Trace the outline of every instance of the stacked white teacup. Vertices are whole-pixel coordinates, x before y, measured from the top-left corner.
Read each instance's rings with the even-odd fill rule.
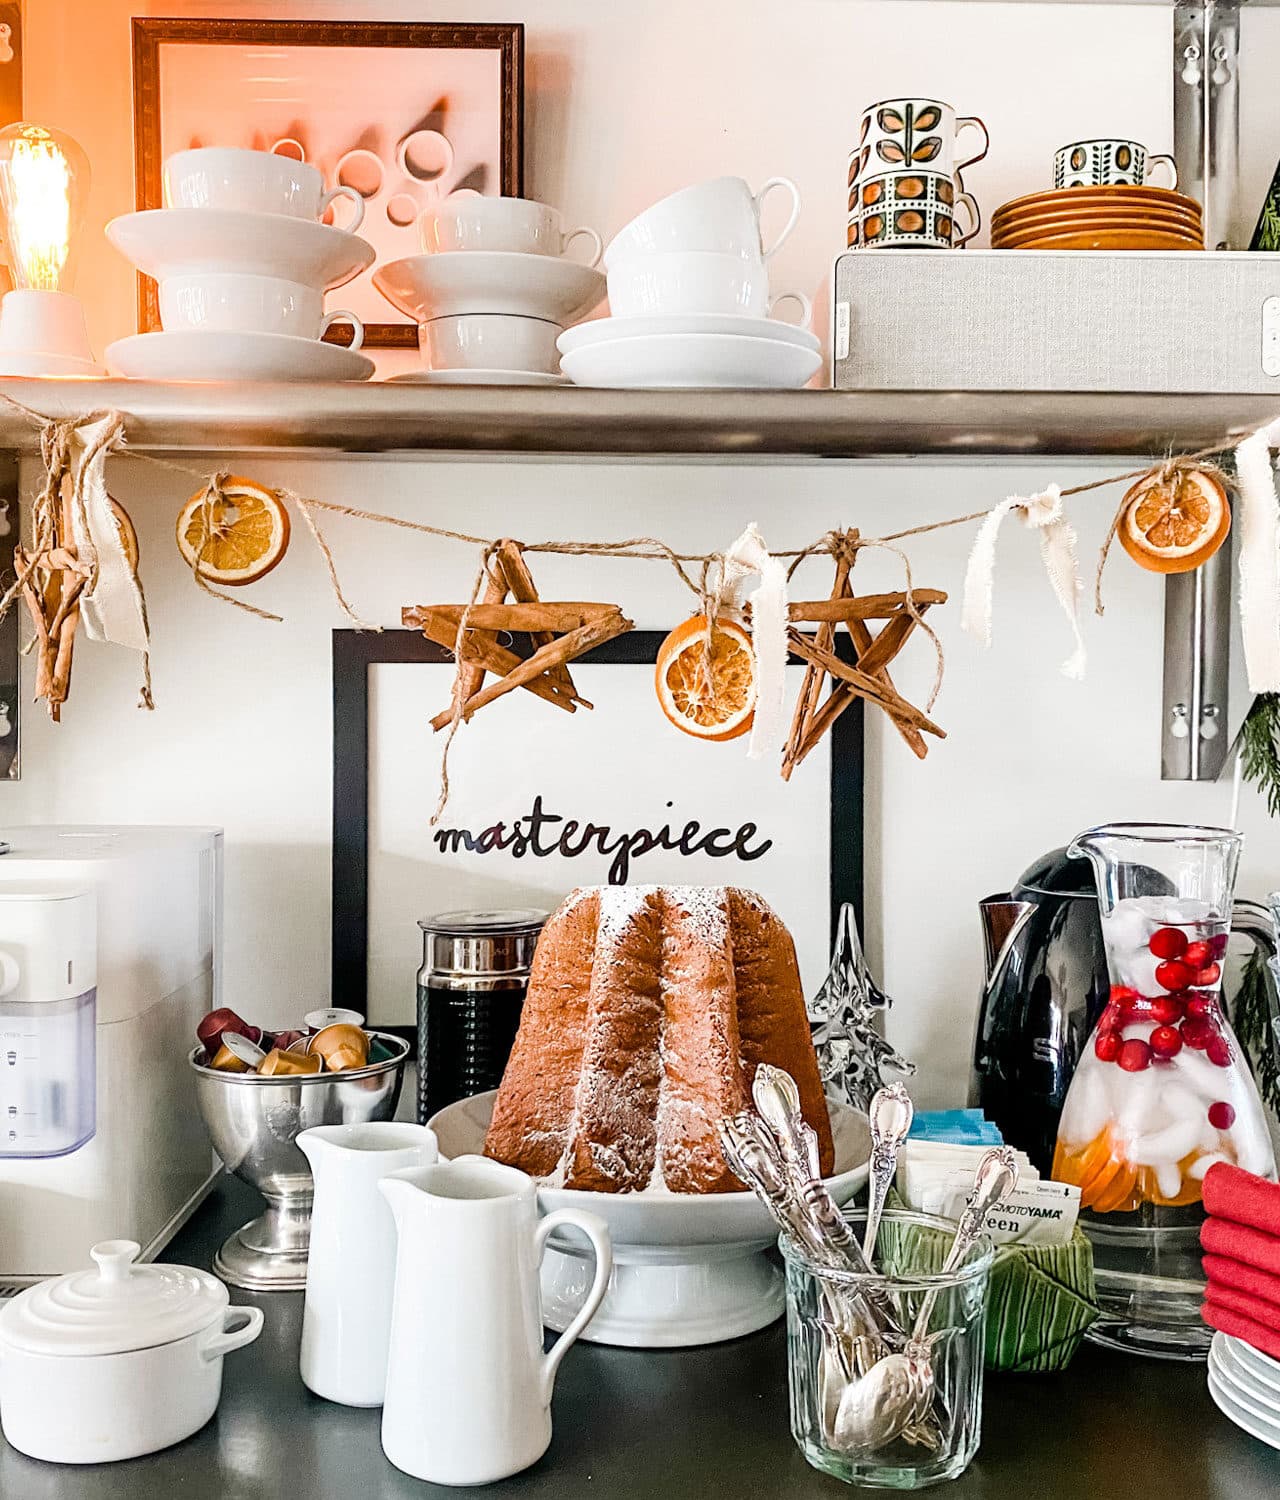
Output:
[[[178,152],[164,164],[164,208],[124,215],[107,225],[108,237],[142,272],[157,279],[162,330],[117,341],[106,352],[113,374],[166,379],[367,379],[373,363],[358,352],[364,339],[361,319],[346,309],[325,312],[325,292],[354,278],[373,261],[373,248],[355,234],[365,212],[362,198],[349,186],[327,190],[317,167],[269,152],[213,147]],[[340,200],[350,204],[350,218],[342,228],[322,221]],[[352,333],[346,346],[322,341],[335,324],[349,324]]]
[[[623,387],[795,387],[806,383],[821,365],[820,345],[807,326],[811,316],[811,301],[799,291],[771,294],[767,262],[793,231],[800,212],[800,192],[788,178],[771,178],[755,194],[741,178],[725,177],[688,187],[656,203],[629,223],[612,241],[604,254],[611,316],[570,330],[559,339],[563,370],[578,384]],[[765,199],[777,188],[791,199],[788,220],[766,249],[762,236],[761,213]],[[799,323],[784,322],[772,314],[786,300],[799,306]]]
[[[564,328],[601,302],[605,278],[594,268],[603,250],[600,235],[592,228],[565,229],[559,209],[534,200],[514,197],[486,197],[464,191],[429,206],[419,220],[423,253],[381,267],[373,280],[390,302],[418,323],[422,369],[396,380],[480,384],[562,384],[556,340]],[[569,255],[570,245],[585,240],[591,258],[585,263]]]

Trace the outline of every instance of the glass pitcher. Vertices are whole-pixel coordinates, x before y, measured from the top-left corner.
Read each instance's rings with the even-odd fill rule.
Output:
[[[1227,1160],[1263,1177],[1275,1178],[1275,1161],[1263,1105],[1221,1005],[1222,963],[1227,946],[1241,836],[1230,829],[1173,825],[1113,824],[1079,834],[1068,852],[1092,861],[1111,985],[1109,1002],[1087,1042],[1065,1101],[1051,1175],[1081,1188],[1081,1223],[1093,1245],[1102,1315],[1089,1334],[1094,1341],[1165,1358],[1203,1358],[1211,1336],[1198,1315],[1204,1288],[1199,1242],[1203,1177],[1213,1163]]]

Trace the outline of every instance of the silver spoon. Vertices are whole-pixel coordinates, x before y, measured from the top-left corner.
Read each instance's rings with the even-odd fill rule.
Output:
[[[925,1336],[938,1292],[934,1288],[923,1299],[905,1349],[882,1357],[862,1378],[851,1383],[843,1393],[832,1429],[837,1450],[851,1452],[880,1449],[927,1417],[933,1402],[935,1383],[930,1340]],[[987,1215],[1016,1185],[1017,1167],[1013,1149],[1005,1146],[986,1152],[977,1166],[974,1184],[939,1275],[950,1275],[960,1264],[980,1234]]]
[[[869,1267],[874,1266],[874,1253],[885,1202],[895,1174],[898,1155],[912,1124],[914,1107],[902,1083],[895,1083],[877,1091],[871,1100],[868,1113],[872,1138],[872,1152],[870,1162],[870,1185],[867,1218],[862,1245],[863,1257]]]

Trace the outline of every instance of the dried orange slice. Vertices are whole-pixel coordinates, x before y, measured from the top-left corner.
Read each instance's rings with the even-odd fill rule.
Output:
[[[669,721],[684,732],[704,740],[725,741],[739,737],[751,728],[757,693],[755,656],[749,635],[742,626],[723,617],[716,620],[712,631],[710,653],[706,650],[707,618],[696,614],[672,631],[659,648],[655,676],[656,693],[663,711]]]
[[[108,497],[123,552],[132,571],[136,573],[140,557],[138,540],[135,528],[127,512],[114,498]]]
[[[1201,469],[1180,469],[1168,480],[1146,476],[1127,493],[1118,533],[1123,547],[1133,560],[1148,570],[1166,574],[1191,571],[1212,556],[1226,540],[1232,521],[1227,493],[1217,478]]]
[[[177,542],[184,559],[206,580],[233,587],[254,583],[272,570],[284,556],[289,541],[290,525],[286,508],[276,493],[247,479],[231,476],[223,483],[221,496],[211,500],[206,528],[205,491],[193,495],[180,512],[177,523]]]

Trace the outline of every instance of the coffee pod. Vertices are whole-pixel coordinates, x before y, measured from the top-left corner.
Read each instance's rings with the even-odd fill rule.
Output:
[[[262,1062],[266,1054],[262,1048],[238,1032],[228,1029],[223,1033],[220,1052],[226,1051],[231,1053],[245,1064],[247,1068],[256,1070]]]
[[[307,1032],[313,1035],[333,1025],[346,1025],[363,1028],[365,1018],[362,1014],[353,1010],[338,1008],[312,1010],[304,1016],[304,1024]]]
[[[304,1043],[303,1050],[305,1050],[306,1033],[296,1029],[290,1029],[277,1034],[272,1045],[282,1051],[298,1050],[298,1043]]]
[[[221,1007],[206,1014],[199,1023],[196,1030],[197,1038],[209,1052],[215,1052],[224,1032],[231,1031],[246,1036],[253,1042],[258,1043],[262,1037],[261,1029],[246,1022],[230,1008]]]
[[[260,1076],[306,1075],[320,1073],[323,1062],[320,1057],[311,1055],[283,1052],[277,1048],[267,1054],[257,1071]]]
[[[222,1042],[208,1066],[216,1070],[232,1073],[244,1073],[250,1071],[249,1065],[228,1048],[226,1044]]]
[[[369,1038],[359,1026],[347,1023],[339,1023],[326,1027],[312,1037],[308,1049],[311,1055],[321,1057],[327,1070],[335,1072],[364,1067],[368,1060]]]

